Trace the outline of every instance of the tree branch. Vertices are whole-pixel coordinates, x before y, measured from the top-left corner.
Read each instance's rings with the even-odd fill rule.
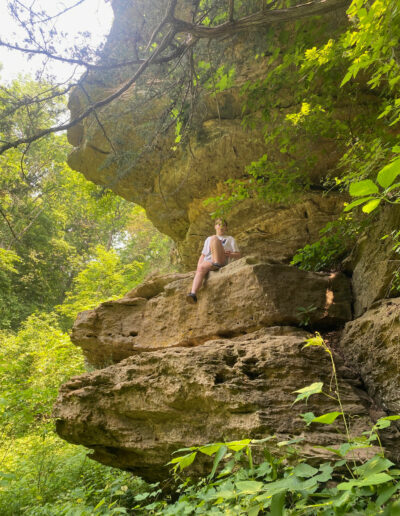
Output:
[[[50,59],[74,65],[82,66],[90,70],[105,70],[136,65],[142,65],[147,59],[136,59],[115,63],[108,63],[103,65],[91,63],[77,58],[70,58],[50,53],[47,50],[31,48],[26,48],[6,42],[0,39],[0,46],[13,50],[29,54],[41,55]],[[173,53],[168,56],[165,56],[157,60],[155,60],[153,64],[160,64],[168,62],[178,57],[185,52],[188,46],[184,44],[178,47]]]
[[[106,98],[91,105],[77,117],[71,121],[67,123],[45,129],[40,131],[34,135],[25,138],[21,138],[12,142],[9,142],[0,147],[0,155],[4,153],[7,149],[15,148],[24,143],[30,143],[50,134],[66,130],[76,125],[98,109],[107,105],[120,96],[132,86],[154,60],[156,56],[162,52],[168,45],[175,35],[174,31],[170,31],[164,38],[161,44],[147,60],[143,62],[134,75],[121,87],[115,92]]]
[[[233,22],[234,20],[234,0],[229,0],[228,13],[228,18],[229,22]]]
[[[0,206],[0,213],[4,219],[12,234],[15,240],[18,240],[18,238],[15,232],[14,231],[12,226],[8,219],[7,215],[6,214]]]
[[[317,1],[312,1],[299,5],[284,9],[268,10],[262,10],[236,21],[229,21],[214,27],[198,25],[174,18],[172,23],[177,33],[180,32],[189,33],[198,38],[206,38],[211,39],[233,34],[244,30],[248,30],[274,23],[281,23],[321,14],[337,9],[345,7],[350,4],[350,0],[321,0]]]
[[[15,148],[24,143],[30,143],[50,134],[66,130],[81,122],[90,115],[95,114],[97,110],[109,104],[119,97],[132,86],[150,65],[164,63],[182,55],[193,46],[197,39],[212,39],[232,35],[244,30],[251,30],[274,23],[286,22],[321,14],[348,6],[351,0],[320,0],[310,1],[303,4],[284,9],[268,10],[264,9],[235,21],[231,19],[227,22],[217,26],[211,27],[185,21],[174,17],[177,0],[170,0],[165,16],[151,36],[150,43],[164,25],[168,24],[170,29],[159,45],[147,59],[142,59],[115,64],[95,65],[83,62],[78,59],[70,58],[64,58],[50,54],[42,50],[30,50],[5,43],[0,40],[0,45],[22,51],[46,55],[50,58],[69,63],[85,66],[89,69],[107,69],[136,64],[140,65],[134,74],[112,94],[102,100],[90,105],[78,116],[67,123],[44,129],[34,135],[6,143],[0,147],[0,155],[9,149]],[[173,41],[178,32],[189,34],[194,37],[189,38],[170,55],[162,57],[161,55],[164,51]],[[233,12],[234,0],[229,0],[230,19]]]

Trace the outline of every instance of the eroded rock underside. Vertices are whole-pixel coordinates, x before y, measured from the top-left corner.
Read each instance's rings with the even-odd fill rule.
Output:
[[[96,111],[96,117],[91,116],[68,131],[69,142],[75,147],[69,158],[70,167],[81,172],[89,179],[144,207],[148,216],[157,228],[174,239],[179,250],[183,265],[189,270],[194,268],[203,240],[214,230],[210,214],[215,206],[203,204],[206,199],[220,195],[227,190],[224,182],[229,179],[243,179],[246,175],[245,168],[268,151],[268,156],[277,161],[276,168],[283,170],[293,158],[304,171],[304,180],[319,188],[321,179],[334,169],[343,150],[340,141],[322,137],[305,137],[295,156],[281,153],[278,145],[265,147],[265,135],[277,129],[272,121],[269,127],[258,123],[250,130],[242,124],[244,98],[239,92],[245,82],[266,76],[268,59],[251,60],[247,56],[269,52],[265,29],[239,34],[230,41],[212,41],[212,48],[226,68],[235,66],[234,85],[216,95],[206,87],[198,96],[191,115],[193,124],[185,144],[176,148],[174,127],[161,133],[156,124],[165,116],[164,109],[174,103],[168,92],[148,94],[150,87],[169,81],[168,69],[150,68],[142,79],[111,104]],[[265,201],[249,199],[232,208],[228,216],[230,224],[244,254],[256,253],[262,258],[289,259],[298,248],[317,239],[319,230],[340,213],[344,199],[337,195],[310,194],[271,208]],[[116,58],[130,60],[134,56],[137,38],[143,38],[143,12],[157,7],[144,0],[120,0],[114,3],[115,21],[103,53],[102,64],[113,63]],[[69,104],[72,118],[78,117],[87,107],[90,101],[102,100],[131,77],[135,69],[128,66],[109,70],[91,71],[71,94]],[[342,10],[320,18],[328,33],[347,21]],[[189,20],[192,1],[178,0],[177,14]],[[345,100],[336,109],[338,120],[347,116],[349,109],[355,110],[354,101],[347,105]],[[279,105],[292,105],[293,93],[282,86]],[[207,45],[196,47],[196,53],[209,61]],[[277,112],[283,118],[288,108],[273,108],[271,120]],[[166,0],[159,0],[159,13],[165,12]],[[365,101],[356,109],[364,109]]]

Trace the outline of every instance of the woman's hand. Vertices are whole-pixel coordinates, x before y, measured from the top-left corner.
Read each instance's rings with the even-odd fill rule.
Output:
[[[231,258],[238,259],[241,257],[241,253],[239,252],[228,251],[224,251],[224,252],[226,256]]]

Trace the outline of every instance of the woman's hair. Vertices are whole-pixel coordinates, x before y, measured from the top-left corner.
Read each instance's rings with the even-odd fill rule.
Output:
[[[216,223],[221,223],[223,225],[228,226],[227,221],[225,219],[221,218],[216,218],[218,219],[215,219],[214,225],[218,224]]]

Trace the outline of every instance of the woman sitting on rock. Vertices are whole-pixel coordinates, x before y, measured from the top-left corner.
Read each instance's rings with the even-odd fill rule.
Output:
[[[241,254],[234,238],[226,235],[227,227],[227,222],[223,219],[216,219],[215,224],[215,228],[216,234],[207,238],[205,241],[202,253],[199,259],[195,276],[193,282],[191,291],[187,296],[187,301],[193,304],[197,302],[197,292],[201,286],[205,276],[210,271],[217,271],[231,261],[240,258]]]

